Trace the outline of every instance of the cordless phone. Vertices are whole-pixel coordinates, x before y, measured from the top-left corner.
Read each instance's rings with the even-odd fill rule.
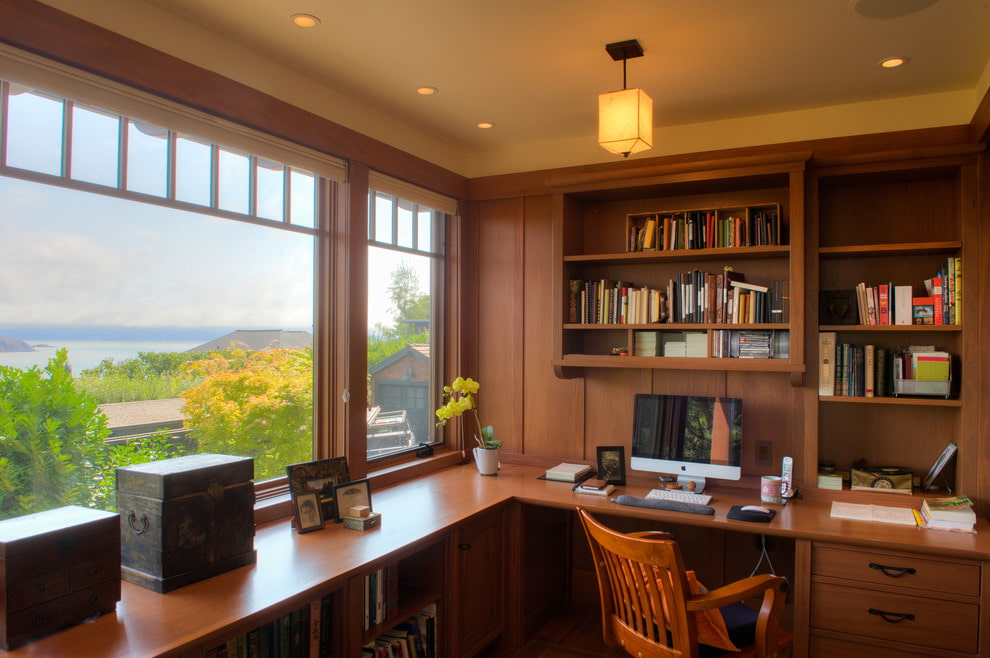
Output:
[[[792,490],[792,482],[793,458],[789,456],[784,456],[782,462],[781,487],[781,496],[785,499],[789,498],[793,495]]]

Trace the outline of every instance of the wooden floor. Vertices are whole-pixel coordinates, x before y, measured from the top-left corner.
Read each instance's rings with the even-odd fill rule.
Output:
[[[596,609],[571,609],[557,615],[535,634],[533,638],[517,652],[504,658],[620,658],[629,656],[623,651],[606,647],[602,638],[600,614]]]

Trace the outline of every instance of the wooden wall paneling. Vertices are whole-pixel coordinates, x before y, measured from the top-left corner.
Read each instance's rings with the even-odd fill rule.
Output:
[[[584,381],[580,379],[557,379],[551,363],[554,353],[554,337],[560,335],[558,318],[564,309],[558,308],[553,292],[555,261],[552,256],[555,236],[553,229],[553,199],[549,196],[526,197],[524,208],[525,220],[523,228],[523,267],[516,273],[523,295],[522,306],[522,376],[523,430],[518,450],[528,455],[574,457],[582,454],[585,432],[583,420],[584,398]]]
[[[495,436],[503,441],[503,449],[508,452],[521,452],[523,448],[523,392],[522,387],[525,349],[523,344],[525,291],[524,246],[524,199],[517,198],[478,203],[478,254],[476,263],[464,262],[464,268],[476,268],[478,275],[477,290],[465,290],[464,295],[478,295],[478,380],[481,385],[479,396],[482,424],[495,426]],[[473,446],[472,439],[473,430],[467,430],[466,437],[469,446]]]
[[[780,474],[782,457],[789,456],[794,457],[796,470],[804,459],[801,431],[803,427],[803,389],[791,386],[789,375],[785,373],[768,373],[736,371],[726,373],[726,397],[740,398],[743,403],[743,431],[742,472],[744,477]],[[760,452],[759,447],[764,443],[770,446],[769,455]]]
[[[585,368],[584,433],[585,440],[580,452],[573,453],[593,462],[597,460],[597,445],[625,446],[627,466],[631,453],[633,430],[633,401],[636,393],[652,393],[651,371],[642,369],[623,369]]]
[[[976,427],[978,475],[976,496],[978,513],[984,516],[990,513],[990,455],[990,412],[986,404],[990,396],[990,304],[978,283],[990,280],[990,257],[986,257],[990,244],[990,156],[982,153],[978,159],[978,213],[976,247],[966,263],[964,268],[963,319],[967,340],[975,341],[978,358],[976,386],[973,392],[975,399],[971,401],[975,416],[966,416]]]

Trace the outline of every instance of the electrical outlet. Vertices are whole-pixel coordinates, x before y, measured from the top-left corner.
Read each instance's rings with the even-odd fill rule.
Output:
[[[772,443],[768,441],[756,441],[756,453],[755,457],[756,465],[761,466],[770,466],[772,463]]]

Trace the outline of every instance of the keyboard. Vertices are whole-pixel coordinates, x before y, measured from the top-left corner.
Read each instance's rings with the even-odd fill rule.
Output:
[[[652,489],[646,496],[647,499],[658,500],[664,500],[702,505],[708,505],[711,500],[712,496],[705,494],[699,494],[681,490],[659,489]]]

